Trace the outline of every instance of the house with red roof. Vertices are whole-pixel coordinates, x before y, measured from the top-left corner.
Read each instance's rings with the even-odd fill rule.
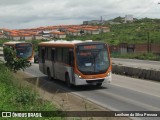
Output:
[[[46,38],[50,39],[51,38],[57,38],[61,39],[66,38],[66,35],[77,36],[88,34],[90,35],[99,34],[101,33],[99,32],[110,32],[110,28],[108,27],[99,26],[85,25],[60,25],[58,26],[50,26],[34,28],[27,29],[13,30],[2,28],[0,30],[0,38],[6,38],[14,40],[32,40],[32,39],[36,40]]]
[[[51,37],[56,38],[57,38],[61,39],[66,38],[66,34],[63,32],[55,31],[50,33]]]
[[[15,33],[11,33],[9,36],[10,39],[13,40],[18,41],[16,40],[21,40],[21,36],[19,34]]]
[[[66,34],[74,36],[80,36],[81,34],[80,35],[80,30],[71,29],[67,29],[66,32]]]
[[[1,31],[0,34],[0,38],[4,38],[4,35]]]
[[[39,40],[43,39],[42,35],[38,34],[34,34],[33,36],[33,40]]]
[[[102,32],[107,33],[105,32],[110,32],[110,28],[108,27],[103,27],[101,28]]]
[[[21,36],[21,40],[32,40],[33,38],[34,37],[30,34],[26,33],[21,33],[20,36]]]
[[[83,28],[84,34],[94,35],[95,34],[99,34],[100,32],[98,28]]]

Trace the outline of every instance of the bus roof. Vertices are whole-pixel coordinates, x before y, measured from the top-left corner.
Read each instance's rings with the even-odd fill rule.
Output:
[[[18,41],[12,41],[3,43],[5,45],[14,45],[20,43],[28,43],[30,42]]]
[[[57,46],[62,47],[60,46],[66,47],[64,46],[68,47],[72,47],[77,44],[79,44],[83,43],[81,44],[86,43],[93,43],[93,42],[92,40],[84,40],[86,41],[76,40],[71,41],[63,40],[56,40],[58,41],[53,41],[43,42],[39,43],[39,46],[55,46],[59,47]],[[94,42],[95,43],[96,43],[98,42]]]

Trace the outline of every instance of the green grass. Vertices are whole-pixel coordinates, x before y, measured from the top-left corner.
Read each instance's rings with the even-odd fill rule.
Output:
[[[5,42],[11,41],[7,39],[2,39],[1,37],[0,42],[0,46]]]
[[[148,35],[148,31],[149,33],[149,38],[151,43],[160,43],[160,23],[158,23],[150,21],[151,22],[139,21],[141,22],[130,23],[124,24],[124,23],[116,25],[107,25],[105,26],[109,26],[111,30],[111,32],[99,34],[97,35],[93,35],[75,36],[67,36],[66,40],[72,40],[77,39],[82,40],[91,39],[95,41],[102,41],[106,42],[111,45],[118,45],[120,43],[124,43],[124,42],[129,44],[140,43],[147,43]]]
[[[117,54],[111,54],[111,57],[116,58],[121,58],[134,59],[147,60],[149,60],[160,61],[160,55],[155,54],[151,53],[131,53],[129,54],[121,54],[123,55]]]
[[[54,105],[47,101],[42,99],[35,91],[33,91],[28,87],[27,86],[25,87],[21,85],[18,85],[17,80],[13,76],[13,75],[5,66],[1,61],[0,64],[0,111],[56,111],[58,110]],[[58,117],[54,117],[56,118],[47,118],[47,120],[52,120],[52,119],[56,120],[60,120],[64,118]],[[19,118],[14,118],[14,120],[17,120],[21,118]],[[30,118],[22,118],[28,120],[32,118]],[[35,119],[39,120],[40,118],[34,118]],[[42,119],[44,119],[45,118],[41,118]],[[7,120],[7,118],[5,119]]]

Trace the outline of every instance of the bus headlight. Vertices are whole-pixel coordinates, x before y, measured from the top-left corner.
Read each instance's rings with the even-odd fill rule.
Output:
[[[107,75],[105,79],[107,81],[110,83],[112,81],[111,77],[112,73],[111,70]]]
[[[108,72],[107,77],[110,76],[111,76],[111,72],[112,71]]]
[[[82,78],[81,75],[75,74],[75,77],[80,78]]]

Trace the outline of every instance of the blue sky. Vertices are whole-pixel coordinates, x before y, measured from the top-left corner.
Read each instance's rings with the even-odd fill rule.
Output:
[[[160,13],[159,15],[160,8],[160,4],[157,4],[160,0],[44,0],[46,1],[38,0],[0,0],[0,28],[18,29],[21,28],[31,28],[43,26],[57,25],[68,24],[82,24],[83,21],[90,20],[100,19],[100,16],[103,16],[103,19],[106,20],[114,18],[120,16],[124,16],[128,14],[132,14],[134,17],[139,18],[147,17],[154,18],[160,18]]]

